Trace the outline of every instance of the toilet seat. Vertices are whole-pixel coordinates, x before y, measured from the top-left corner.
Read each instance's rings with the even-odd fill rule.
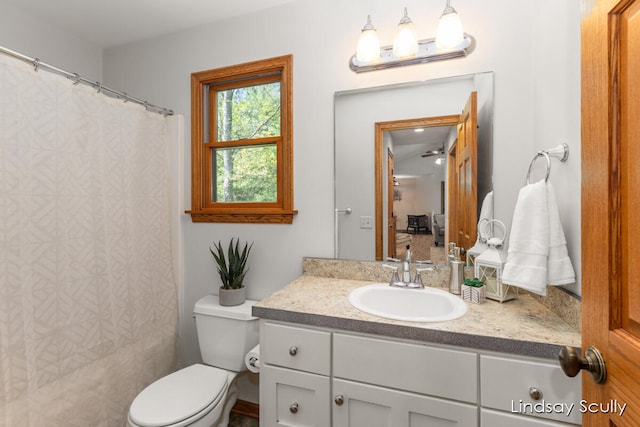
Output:
[[[195,364],[164,377],[151,384],[138,395],[131,405],[129,413],[129,418],[131,422],[140,427],[173,427],[184,426],[196,421],[212,410],[226,394],[228,384],[229,372],[215,367],[199,364]]]

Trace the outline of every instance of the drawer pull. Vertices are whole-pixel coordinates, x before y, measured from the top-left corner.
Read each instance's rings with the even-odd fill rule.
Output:
[[[334,400],[336,404],[340,406],[341,405],[344,403],[344,396],[342,395],[337,395]]]
[[[290,405],[289,409],[292,414],[296,414],[298,411],[299,406],[297,402],[295,402],[291,405]]]
[[[535,387],[530,387],[529,390],[529,394],[531,398],[537,401],[538,399],[539,401],[542,396],[542,392],[538,389]]]
[[[291,356],[295,356],[296,355],[298,351],[298,347],[296,346],[291,346],[289,349],[289,353]]]

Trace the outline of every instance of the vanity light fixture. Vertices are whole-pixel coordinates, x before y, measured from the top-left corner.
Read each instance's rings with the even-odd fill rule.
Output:
[[[455,48],[457,46],[461,44],[464,39],[464,34],[462,24],[456,11],[450,4],[450,0],[447,0],[447,4],[442,14],[438,25],[436,39],[436,47],[443,50]]]
[[[380,56],[380,45],[376,30],[371,23],[371,18],[369,14],[367,17],[367,22],[363,28],[357,44],[356,55],[357,61],[364,63],[373,62],[377,61]]]
[[[351,58],[349,63],[351,70],[357,73],[377,70],[401,66],[418,64],[467,56],[473,50],[475,43],[473,37],[463,32],[461,21],[456,11],[450,4],[450,0],[447,0],[446,6],[441,16],[436,37],[427,39],[419,40],[413,23],[405,6],[403,16],[399,22],[393,45],[381,47],[376,30],[371,21],[371,17],[367,15],[367,22],[362,29],[357,45],[356,52]]]
[[[394,38],[393,47],[393,55],[399,58],[410,58],[416,55],[419,47],[417,33],[414,27],[413,21],[409,18],[406,6],[404,9],[404,15],[400,21]]]

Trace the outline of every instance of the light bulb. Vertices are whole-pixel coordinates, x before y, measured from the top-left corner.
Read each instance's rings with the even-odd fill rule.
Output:
[[[372,25],[370,16],[368,16],[366,25],[363,28],[358,40],[356,52],[356,57],[358,61],[367,63],[374,62],[380,58],[380,45],[376,30]]]
[[[418,50],[418,38],[412,21],[408,16],[407,9],[405,6],[404,11],[404,17],[400,20],[393,44],[393,53],[395,57],[403,58],[415,56]]]
[[[464,38],[464,35],[461,21],[455,9],[450,6],[449,0],[447,0],[447,5],[444,10],[438,25],[436,39],[436,48],[443,50],[451,49],[461,44]]]

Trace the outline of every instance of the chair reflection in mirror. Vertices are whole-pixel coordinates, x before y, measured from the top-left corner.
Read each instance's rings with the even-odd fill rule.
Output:
[[[421,230],[423,230],[425,234],[428,234],[430,229],[429,221],[429,217],[426,215],[408,215],[407,233],[411,233],[413,229],[413,234],[420,234]]]
[[[440,244],[444,245],[445,239],[445,218],[446,218],[444,214],[435,214],[434,217],[433,231],[435,247]]]

